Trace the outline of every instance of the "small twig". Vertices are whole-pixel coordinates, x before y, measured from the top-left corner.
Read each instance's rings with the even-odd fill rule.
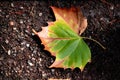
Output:
[[[31,9],[30,14],[31,15],[34,17],[34,12],[33,11],[36,5],[36,1],[35,0]]]
[[[101,43],[94,39],[93,39],[86,37],[82,37],[83,39],[87,39],[95,42],[104,49],[106,49]]]
[[[7,49],[5,49],[5,48],[2,44],[1,46],[6,53],[7,53]]]
[[[106,4],[111,6],[112,4],[106,1],[106,0],[102,0],[100,1]]]
[[[118,20],[116,19],[111,20],[109,23],[111,25]]]

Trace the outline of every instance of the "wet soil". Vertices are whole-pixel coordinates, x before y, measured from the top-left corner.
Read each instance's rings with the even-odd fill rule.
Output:
[[[54,1],[56,0],[42,0],[40,1],[6,1],[0,2],[0,80],[47,80],[50,78],[60,79],[81,80],[119,80],[120,78],[120,23],[120,10],[119,12],[120,7],[119,0],[85,0],[81,1],[77,0],[68,0],[64,1],[60,0]],[[33,28],[37,31],[41,31],[41,27],[43,26],[47,26],[47,21],[54,21],[55,19],[54,15],[50,7],[50,6],[63,7],[81,7],[83,14],[87,17],[88,21],[88,27],[84,33],[81,35],[87,37],[96,39],[106,47],[106,50],[103,50],[100,46],[93,42],[88,40],[85,40],[90,47],[91,48],[92,56],[92,61],[86,65],[85,69],[81,72],[80,69],[76,68],[73,70],[69,69],[65,69],[53,68],[52,69],[48,68],[54,61],[55,57],[51,56],[49,52],[44,50],[44,45],[42,45],[40,40],[39,39],[32,31]]]

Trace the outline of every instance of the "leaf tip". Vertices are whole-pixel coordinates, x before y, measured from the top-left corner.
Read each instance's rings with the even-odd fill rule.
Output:
[[[92,59],[88,60],[89,63],[93,62],[90,60]]]
[[[48,24],[48,26],[54,25],[54,22],[47,22]]]
[[[62,64],[64,60],[59,60],[57,61],[56,59],[55,62],[48,68],[53,68],[54,67],[58,68],[62,68]]]
[[[85,69],[84,68],[83,66],[78,67],[80,68],[81,72]]]

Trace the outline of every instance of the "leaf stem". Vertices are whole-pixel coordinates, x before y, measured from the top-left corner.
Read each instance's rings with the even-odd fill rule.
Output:
[[[106,49],[101,43],[94,39],[86,37],[81,37],[81,38],[90,40],[94,42],[95,42],[104,49]]]
[[[32,33],[37,34],[37,32],[33,29],[31,30],[34,32]]]

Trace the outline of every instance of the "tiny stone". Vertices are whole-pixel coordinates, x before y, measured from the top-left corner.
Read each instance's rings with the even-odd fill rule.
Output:
[[[51,69],[52,73],[54,73],[56,71],[53,69]]]
[[[40,64],[38,65],[42,67],[42,64]]]
[[[20,35],[23,36],[25,35],[21,32]]]
[[[16,30],[18,28],[14,27],[13,30]]]
[[[33,66],[33,64],[31,63],[28,64],[31,66]]]
[[[102,21],[103,19],[103,17],[99,19]]]
[[[24,65],[21,65],[22,68],[24,68]]]
[[[22,52],[24,49],[25,48],[21,48]]]
[[[27,30],[24,31],[27,33],[29,33],[29,31]]]
[[[10,17],[8,16],[10,15],[6,15],[6,18]]]
[[[22,7],[21,5],[20,9],[24,9],[23,5]]]
[[[42,13],[39,13],[39,16],[42,16]]]
[[[31,66],[35,65],[29,60],[28,59],[28,64]]]
[[[55,61],[51,60],[51,64],[52,63]]]
[[[30,47],[30,44],[26,44],[27,47]]]
[[[15,70],[16,73],[19,71]]]
[[[113,10],[114,8],[114,6],[111,6],[110,9]]]
[[[20,20],[20,23],[23,24],[23,20]]]
[[[14,7],[14,5],[15,4],[11,3],[11,7]]]
[[[31,22],[30,18],[29,20],[28,18],[27,22]]]
[[[31,48],[29,49],[33,51],[34,50],[33,47],[29,47]]]
[[[14,58],[16,55],[17,54],[13,54]]]
[[[101,26],[100,30],[102,31],[103,29]]]
[[[32,33],[32,37],[33,36],[36,34]]]
[[[46,77],[48,75],[46,73],[42,72],[42,77]]]
[[[41,57],[40,59],[39,57],[39,61],[42,61]]]
[[[35,61],[35,58],[33,58],[31,59]]]
[[[9,22],[10,26],[14,26],[15,23],[12,21]]]
[[[103,38],[103,42],[106,42],[105,38],[104,40]]]
[[[10,42],[6,39],[5,42],[8,43]]]
[[[21,44],[21,45],[25,45],[26,42],[24,40]]]
[[[35,54],[31,54],[32,58],[34,55]]]
[[[8,49],[8,55],[12,54],[11,53],[10,49],[9,51]]]
[[[4,59],[3,57],[0,57],[0,61]]]
[[[34,55],[37,51],[35,50],[33,51]]]

